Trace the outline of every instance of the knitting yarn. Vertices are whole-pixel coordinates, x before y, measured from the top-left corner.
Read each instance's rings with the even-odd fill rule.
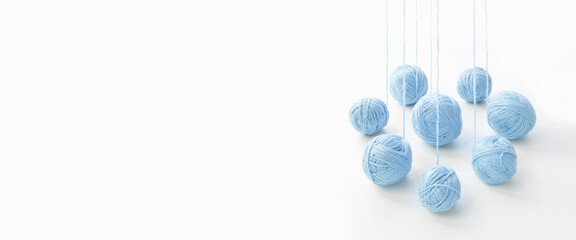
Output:
[[[535,111],[529,100],[517,92],[509,91],[503,91],[489,100],[487,107],[487,115],[489,126],[500,135],[509,139],[518,139],[523,137],[533,129],[536,122],[536,116]]]
[[[505,138],[497,136],[488,136],[477,142],[475,144],[473,148],[473,157],[472,162],[473,168],[477,176],[484,182],[488,184],[499,184],[507,181],[512,178],[516,172],[517,156],[513,146],[510,141]]]
[[[376,137],[369,142],[365,150],[363,160],[362,162],[364,171],[368,178],[377,185],[389,185],[397,183],[403,180],[410,170],[412,161],[412,154],[410,146],[407,141],[396,135],[385,134]]]
[[[483,68],[477,67],[473,68],[467,69],[461,73],[457,86],[457,91],[461,98],[468,102],[473,103],[474,101],[474,77],[476,82],[476,103],[480,102],[486,99],[490,93],[492,89],[492,79],[490,75]]]
[[[458,178],[453,169],[446,166],[436,166],[427,170],[421,177],[418,190],[420,201],[423,206],[433,212],[443,212],[451,209],[456,202],[460,197],[461,186]]]
[[[375,98],[365,98],[355,103],[354,103],[349,112],[349,117],[350,121],[356,130],[366,135],[371,135],[379,132],[382,128],[386,126],[389,118],[389,113],[386,104],[382,100]]]
[[[459,136],[462,130],[462,120],[460,107],[454,99],[448,96],[440,94],[428,94],[420,99],[413,109],[412,114],[412,123],[414,132],[423,140],[432,145],[436,146],[436,139],[437,131],[436,127],[437,117],[436,107],[438,106],[439,113],[438,144],[440,146],[450,143]]]
[[[405,97],[405,101],[406,105],[411,105],[416,103],[421,97],[425,95],[427,91],[428,85],[427,79],[422,69],[416,66],[412,65],[402,65],[396,69],[391,75],[390,82],[390,91],[393,98],[402,104],[404,97],[404,87],[406,88]]]

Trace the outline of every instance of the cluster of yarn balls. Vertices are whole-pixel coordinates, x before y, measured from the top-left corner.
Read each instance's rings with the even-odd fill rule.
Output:
[[[500,184],[512,178],[516,172],[517,155],[512,144],[508,139],[518,139],[523,137],[533,129],[536,121],[535,111],[528,99],[514,91],[503,91],[489,100],[487,106],[488,125],[500,136],[488,136],[475,143],[473,149],[472,166],[477,176],[486,184]],[[428,83],[425,74],[419,67],[411,65],[402,65],[391,74],[390,91],[393,98],[404,105],[414,105],[412,112],[412,124],[414,132],[423,140],[432,146],[443,146],[457,139],[462,130],[462,119],[460,106],[454,99],[447,95],[427,93]],[[403,180],[411,169],[412,155],[410,144],[400,136],[389,134],[383,134],[372,139],[365,148],[362,164],[366,176],[376,185],[388,185],[395,184]],[[423,206],[433,212],[442,212],[451,209],[460,197],[461,184],[454,170],[446,166],[435,166],[424,172],[420,179],[418,190],[419,197]],[[355,129],[365,135],[376,135],[388,124],[389,112],[385,103],[378,98],[365,98],[353,104],[349,112],[349,119]],[[461,98],[470,103],[478,103],[487,99],[492,90],[492,78],[485,69],[477,67],[464,70],[458,80],[457,91]]]

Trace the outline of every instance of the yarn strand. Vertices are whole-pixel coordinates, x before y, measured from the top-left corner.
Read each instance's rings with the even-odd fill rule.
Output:
[[[402,22],[403,32],[403,48],[402,46],[403,52],[403,65],[405,65],[406,41],[406,15],[405,0],[403,0],[403,18]]]
[[[406,77],[404,74],[403,81],[403,96],[402,100],[403,110],[403,121],[402,123],[403,139],[405,139],[405,119],[406,97]],[[403,0],[403,65],[405,65],[405,55],[406,37],[405,39],[406,31],[406,13],[405,0]]]
[[[484,1],[485,19],[485,65],[486,73],[485,71],[486,79],[489,79],[488,72],[488,23],[487,12],[488,14],[487,5],[487,0]],[[486,96],[487,98],[489,93],[489,89],[487,86],[486,91]]]
[[[390,104],[389,103],[388,98],[389,100],[389,16],[388,18],[389,14],[388,4],[389,0],[386,0],[386,6],[385,4],[386,9],[385,13],[386,27],[386,65],[385,69],[386,79],[386,105]]]
[[[473,69],[472,73],[473,83],[473,92],[474,112],[474,143],[476,143],[477,135],[476,105],[477,105],[476,100],[476,48],[476,0],[473,0]],[[488,78],[486,78],[486,81],[488,81]]]
[[[429,74],[431,82],[430,87],[430,93],[433,93],[433,74],[433,50],[433,30],[434,26],[433,21],[433,1],[430,1],[430,76]]]
[[[439,0],[437,0],[436,5],[436,39],[437,48],[436,61],[436,68],[437,66],[436,72],[437,76],[436,80],[437,86],[437,93],[439,98]],[[436,101],[436,147],[437,161],[436,165],[439,165],[439,112],[439,101],[440,100]]]
[[[405,139],[405,117],[406,99],[406,78],[404,75],[403,80],[403,96],[402,100],[403,110],[403,127],[402,125],[403,131],[403,139]]]
[[[439,93],[439,0],[436,0],[436,85],[437,91],[436,95],[432,94],[426,96],[418,102],[413,111],[413,124],[415,119],[421,122],[426,122],[422,126],[428,126],[424,117],[419,119],[417,115],[423,112],[420,108],[429,103],[431,99],[435,99],[436,127],[435,141],[437,162],[435,166],[424,172],[420,179],[418,190],[419,198],[422,206],[433,212],[443,212],[451,209],[460,197],[461,186],[458,178],[453,169],[448,167],[439,165],[439,151],[440,141],[439,133],[440,128],[439,124],[440,120],[440,101],[442,101],[443,111],[443,116],[446,116],[447,124],[456,123],[458,131],[455,136],[459,135],[461,128],[461,121],[460,110],[457,102],[448,96],[441,96]],[[415,133],[418,134],[419,124],[414,125]],[[450,119],[450,113],[454,113],[454,119]],[[447,128],[443,126],[443,134]],[[442,140],[447,140],[445,135]],[[426,114],[431,113],[428,110]],[[451,130],[456,130],[450,127]]]
[[[416,13],[415,20],[415,57],[416,57],[415,61],[415,65],[418,66],[418,0],[415,0],[415,6],[416,4],[415,11],[415,15]]]

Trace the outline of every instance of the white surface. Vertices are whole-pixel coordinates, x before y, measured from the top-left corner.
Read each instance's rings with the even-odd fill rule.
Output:
[[[513,180],[500,186],[486,186],[474,174],[470,164],[472,142],[472,107],[456,96],[456,79],[462,70],[471,66],[471,1],[441,1],[441,91],[460,101],[464,117],[464,131],[455,142],[441,149],[441,163],[455,168],[462,184],[462,197],[453,210],[445,214],[432,214],[420,206],[416,192],[419,175],[434,164],[434,149],[415,136],[409,123],[406,136],[413,148],[413,167],[406,180],[392,187],[377,187],[365,177],[361,167],[362,152],[369,139],[356,133],[348,122],[348,109],[355,100],[368,96],[385,98],[384,63],[384,1],[330,1],[326,0],[252,1],[5,1],[0,4],[0,239],[435,239],[574,238],[576,166],[576,112],[574,107],[576,36],[570,27],[576,20],[570,1],[489,1],[490,72],[494,79],[494,94],[508,88],[524,94],[535,106],[538,118],[536,128],[524,139],[513,142],[518,154],[518,171]],[[401,63],[400,1],[393,1],[391,15],[391,70]],[[421,65],[428,74],[428,4],[421,5]],[[384,133],[401,134],[401,105],[390,99],[391,120]],[[479,138],[493,134],[486,122],[484,105],[478,107]],[[409,25],[407,62],[414,62],[413,30]],[[479,63],[483,63],[483,44],[479,43]]]

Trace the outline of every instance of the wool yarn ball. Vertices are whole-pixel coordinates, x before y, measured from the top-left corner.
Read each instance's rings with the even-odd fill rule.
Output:
[[[461,111],[458,103],[452,98],[448,96],[440,94],[428,94],[420,99],[414,107],[412,111],[412,123],[414,132],[422,139],[428,143],[435,146],[436,145],[437,133],[436,125],[437,121],[437,105],[439,112],[438,145],[441,146],[449,143],[456,139],[460,134],[462,130],[462,122]]]
[[[476,82],[476,103],[480,102],[486,99],[490,93],[492,89],[492,78],[485,69],[478,67],[474,68],[470,68],[463,71],[460,76],[457,86],[457,91],[461,98],[470,103],[474,103],[474,79]]]
[[[426,76],[422,69],[416,66],[412,65],[402,65],[393,71],[390,78],[390,92],[393,98],[402,104],[404,97],[404,80],[405,82],[405,105],[411,105],[416,103],[420,98],[426,94],[428,88],[428,84]]]
[[[349,117],[350,121],[354,127],[357,131],[366,135],[371,135],[379,132],[382,128],[386,126],[389,118],[389,113],[386,104],[382,100],[375,98],[365,98],[353,104],[349,111]]]
[[[429,210],[433,212],[443,212],[451,209],[460,197],[461,186],[458,178],[453,169],[446,166],[436,166],[427,170],[421,177],[418,189],[419,198],[422,205]]]
[[[511,142],[505,138],[497,136],[488,136],[477,142],[475,144],[473,148],[473,157],[472,162],[473,168],[477,176],[484,182],[488,184],[499,184],[507,181],[512,178],[516,172],[517,156],[513,146]]]
[[[369,142],[365,150],[362,162],[364,172],[371,181],[378,185],[389,185],[397,183],[404,179],[410,170],[412,162],[412,155],[411,148],[408,142],[397,135],[385,134],[376,137]]]
[[[534,128],[536,121],[536,116],[535,111],[529,100],[519,93],[511,91],[504,91],[489,99],[487,107],[487,115],[489,126],[501,136],[510,139],[518,139],[523,137],[527,134]]]

